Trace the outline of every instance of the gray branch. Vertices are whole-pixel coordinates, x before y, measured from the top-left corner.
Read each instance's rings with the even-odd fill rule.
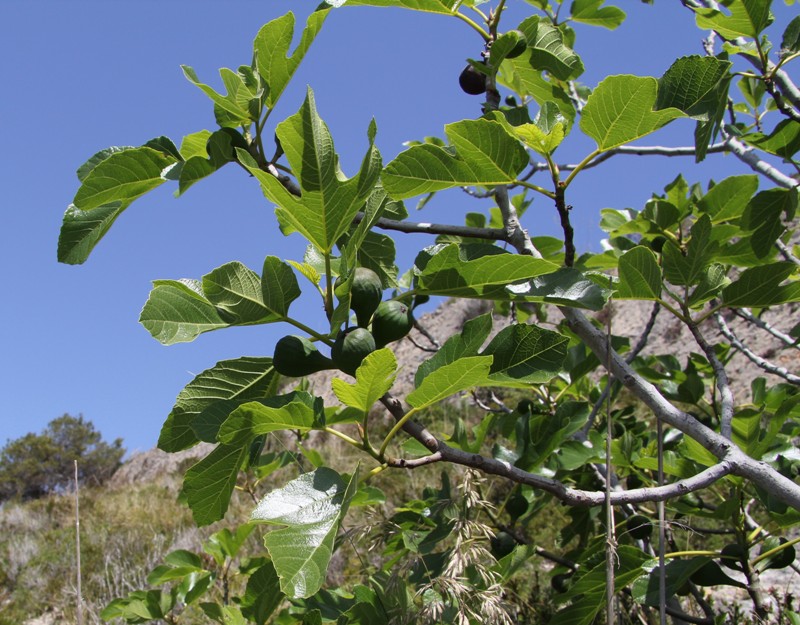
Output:
[[[501,213],[505,227],[503,240],[509,243],[522,254],[533,256],[535,258],[542,258],[541,254],[533,244],[527,232],[522,228],[515,208],[509,200],[507,187],[502,185],[495,188],[495,198]]]
[[[748,456],[737,446],[726,438],[703,425],[691,415],[680,410],[669,402],[654,386],[639,375],[612,349],[610,356],[611,372],[640,400],[651,409],[656,416],[695,440],[714,455],[729,469],[730,473],[746,478],[796,509],[800,510],[800,486],[782,475],[765,462],[756,461]],[[559,307],[570,328],[583,340],[602,362],[607,362],[608,356],[604,333],[597,329],[580,310],[563,307]]]
[[[786,346],[800,349],[797,339],[796,339],[774,327],[770,324],[752,314],[750,310],[746,308],[732,309],[733,313],[747,322],[765,331],[785,344]]]
[[[800,259],[792,253],[792,251],[779,239],[775,241],[775,246],[779,251],[784,258],[784,259],[797,265],[800,265]]]
[[[692,146],[669,147],[665,146],[621,146],[602,153],[586,165],[583,169],[589,169],[597,166],[614,156],[621,155],[678,157],[692,156],[696,155],[696,148]],[[728,148],[725,142],[719,142],[709,146],[708,153],[726,152]],[[577,168],[577,163],[572,164],[558,164],[559,171],[571,171]],[[533,167],[534,171],[544,171],[550,169],[546,163],[535,163]]]
[[[757,355],[742,342],[729,327],[720,313],[716,312],[714,316],[717,323],[722,334],[730,341],[731,345],[757,366],[767,372],[780,377],[792,384],[796,385],[800,385],[800,377],[791,373],[785,368],[777,365]]]
[[[725,140],[725,144],[733,154],[753,170],[769,179],[779,186],[785,188],[793,188],[798,186],[798,181],[780,171],[776,168],[765,161],[761,160],[753,149],[732,136],[728,136]]]
[[[605,505],[607,494],[601,491],[587,491],[569,487],[559,481],[525,471],[506,462],[451,447],[434,436],[417,422],[407,420],[402,429],[427,448],[432,454],[420,458],[408,460],[400,458],[386,460],[389,467],[411,469],[438,462],[447,462],[477,469],[487,474],[501,476],[518,483],[528,485],[549,493],[568,505],[589,507]],[[731,462],[723,461],[693,476],[667,485],[612,492],[609,497],[612,505],[619,505],[668,500],[708,487],[732,472],[735,468]],[[405,417],[406,413],[399,400],[387,394],[380,400],[397,422]]]
[[[497,228],[483,228],[445,224],[438,224],[426,222],[416,222],[400,221],[380,217],[374,226],[384,230],[396,231],[406,233],[412,233],[459,236],[467,238],[475,238],[505,241],[507,237],[506,230]],[[364,213],[358,212],[354,219],[354,223],[359,223],[364,217]]]
[[[697,324],[692,321],[686,324],[696,341],[703,351],[711,366],[715,374],[717,387],[720,393],[720,431],[723,436],[730,440],[732,437],[732,422],[734,410],[734,399],[725,368],[717,356],[713,346],[710,345],[702,334]]]

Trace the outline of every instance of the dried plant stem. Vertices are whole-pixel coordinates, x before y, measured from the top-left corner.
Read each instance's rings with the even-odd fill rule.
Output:
[[[76,561],[77,595],[76,605],[77,613],[77,625],[83,625],[83,613],[81,579],[81,559],[80,536],[79,488],[78,473],[78,463],[76,459],[74,462],[75,498],[75,516],[76,548]]]

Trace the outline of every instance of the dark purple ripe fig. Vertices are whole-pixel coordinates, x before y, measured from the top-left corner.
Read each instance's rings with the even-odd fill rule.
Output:
[[[471,65],[468,64],[461,73],[459,77],[459,85],[464,92],[471,95],[479,95],[486,92],[486,76],[477,70]]]

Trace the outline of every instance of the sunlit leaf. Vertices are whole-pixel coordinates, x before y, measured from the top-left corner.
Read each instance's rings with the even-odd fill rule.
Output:
[[[324,467],[300,476],[279,489],[273,491],[261,500],[252,514],[252,520],[282,526],[267,533],[264,540],[280,580],[281,591],[291,598],[300,598],[312,596],[320,589],[325,579],[340,522],[356,489],[358,479],[357,471],[347,485],[335,471]]]
[[[684,115],[677,109],[672,108],[654,111],[658,89],[658,82],[655,78],[621,75],[607,77],[598,85],[589,97],[583,111],[580,123],[581,129],[596,141],[599,149],[605,151],[648,135],[671,121]]]
[[[427,143],[413,146],[401,153],[385,167],[382,177],[382,181],[387,192],[396,199],[402,199],[458,186],[471,185],[494,185],[511,183],[528,163],[527,153],[517,140],[508,134],[500,123],[485,119],[460,121],[446,126],[445,131],[451,146],[443,147]]]

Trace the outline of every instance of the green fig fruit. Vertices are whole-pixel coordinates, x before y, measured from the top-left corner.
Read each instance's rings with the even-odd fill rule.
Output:
[[[498,560],[512,552],[517,543],[513,536],[507,532],[503,531],[499,531],[490,541],[492,555]]]
[[[365,267],[356,267],[350,292],[350,308],[355,312],[358,326],[364,328],[368,326],[373,315],[381,302],[383,289],[380,277],[372,270]],[[343,281],[340,276],[333,285],[335,290],[339,288]]]
[[[375,312],[372,322],[372,334],[375,340],[375,344],[379,348],[402,338],[408,334],[413,326],[414,320],[410,307],[398,300],[389,300],[380,303]]]
[[[730,543],[722,548],[721,553],[722,557],[719,563],[728,568],[740,571],[744,571],[744,567],[743,563],[747,560],[748,556],[747,552],[737,543]]]
[[[334,362],[319,352],[314,344],[307,339],[299,336],[290,335],[282,337],[276,344],[273,357],[273,365],[276,371],[282,375],[289,377],[302,377],[322,370],[335,368]]]
[[[512,30],[505,34],[504,36],[514,39],[514,43],[511,51],[507,53],[506,58],[512,59],[521,56],[527,49],[527,39],[524,33],[519,30]]]
[[[333,362],[338,369],[353,376],[365,357],[376,349],[376,343],[371,333],[364,328],[354,327],[340,332],[331,351],[331,355]]]

